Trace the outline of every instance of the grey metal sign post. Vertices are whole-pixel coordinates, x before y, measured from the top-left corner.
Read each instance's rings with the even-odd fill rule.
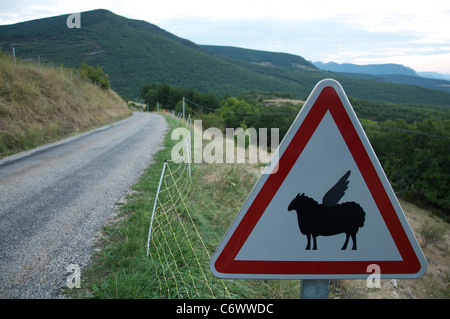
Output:
[[[300,293],[300,299],[328,299],[329,287],[329,280],[324,280],[304,279],[306,280],[301,280]]]

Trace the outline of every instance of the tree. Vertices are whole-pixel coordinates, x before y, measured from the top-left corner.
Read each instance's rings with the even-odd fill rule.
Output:
[[[154,84],[146,84],[143,88],[141,92],[141,96],[144,100],[146,104],[150,105],[151,107],[155,107],[158,102],[158,86]]]

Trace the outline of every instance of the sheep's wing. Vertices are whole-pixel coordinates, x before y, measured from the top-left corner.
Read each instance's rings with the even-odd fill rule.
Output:
[[[339,180],[324,196],[322,200],[323,205],[330,207],[336,205],[339,201],[344,195],[349,183],[348,178],[350,175],[351,171],[349,169]]]

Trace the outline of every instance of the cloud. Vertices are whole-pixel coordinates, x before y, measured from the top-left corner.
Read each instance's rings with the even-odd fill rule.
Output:
[[[422,69],[418,62],[423,63],[424,59],[417,59],[417,63],[412,57],[431,54],[435,57],[447,54],[450,38],[443,34],[412,30],[404,28],[413,18],[409,15],[400,15],[397,22],[393,15],[372,23],[364,22],[359,18],[349,14],[341,14],[330,17],[307,19],[255,18],[239,18],[231,19],[207,17],[178,16],[160,20],[159,25],[168,31],[199,44],[226,45],[279,52],[286,52],[300,55],[309,60],[327,62],[332,60],[336,62],[363,63],[376,63],[391,58],[390,62],[395,63],[404,58],[403,64],[418,69]],[[450,72],[450,65],[446,69],[444,63],[435,71]],[[385,24],[391,24],[391,28],[386,27]],[[439,57],[438,61],[445,61]]]
[[[345,15],[332,19],[325,18],[319,19],[288,20],[275,18],[267,19],[258,18],[250,19],[234,19],[230,20],[195,17],[177,17],[161,21],[161,25],[166,29],[182,37],[186,37],[197,43],[208,44],[240,46],[272,51],[279,51],[299,54],[311,59],[340,51],[344,48],[355,51],[363,48],[381,50],[390,44],[410,41],[414,40],[414,36],[405,34],[398,34],[387,32],[366,31],[362,29]]]

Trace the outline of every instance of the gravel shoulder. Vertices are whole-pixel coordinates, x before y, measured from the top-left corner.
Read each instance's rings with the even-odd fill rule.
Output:
[[[71,263],[84,268],[89,262],[96,232],[103,227],[114,212],[114,205],[128,188],[136,182],[143,171],[151,162],[153,154],[158,150],[168,128],[166,121],[161,115],[145,113],[135,113],[130,118],[68,139],[0,160],[0,298],[63,298],[62,290],[66,285],[69,274],[66,269]]]

